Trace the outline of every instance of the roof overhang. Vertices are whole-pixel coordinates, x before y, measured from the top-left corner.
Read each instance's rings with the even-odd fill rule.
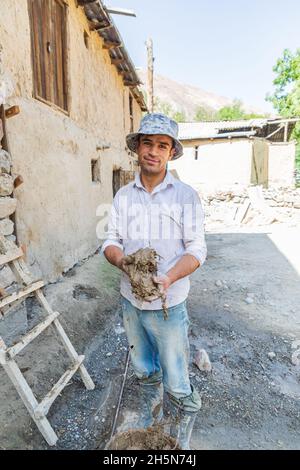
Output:
[[[113,20],[105,6],[104,6],[100,0],[77,0],[78,6],[82,7],[88,20],[89,26],[91,31],[96,31],[103,40],[104,41],[103,48],[108,50],[111,62],[117,69],[118,74],[122,76],[124,86],[130,88],[133,95],[140,106],[142,111],[147,111],[147,107],[142,92],[139,88],[141,82],[138,76],[134,65],[132,62],[126,49],[122,38]]]
[[[254,136],[274,142],[287,142],[297,122],[299,122],[300,118],[292,118],[266,119],[258,119],[234,121],[195,122],[191,123],[183,123],[179,124],[179,139],[184,145],[201,141],[214,140],[228,138],[250,138]]]

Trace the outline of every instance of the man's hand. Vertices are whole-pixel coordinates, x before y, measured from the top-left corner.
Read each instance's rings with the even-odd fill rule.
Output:
[[[128,265],[129,263],[127,261],[126,256],[123,256],[118,262],[118,263],[117,267],[121,270],[127,274],[128,274]]]
[[[123,250],[120,249],[120,248],[113,245],[110,245],[105,249],[104,254],[107,260],[112,264],[120,269],[126,273],[128,273],[128,267],[127,258],[124,254]]]
[[[158,276],[153,276],[153,279],[154,283],[158,284],[159,288],[162,293],[166,293],[167,289],[169,288],[171,284],[171,280],[170,279],[167,275],[163,274]]]

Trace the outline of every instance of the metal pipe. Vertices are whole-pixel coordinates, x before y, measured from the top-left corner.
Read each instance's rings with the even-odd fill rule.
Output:
[[[127,16],[136,17],[136,15],[134,11],[132,10],[118,8],[112,7],[107,6],[106,9],[108,13],[113,14],[122,15]]]
[[[123,379],[120,391],[118,403],[115,415],[111,433],[109,441],[111,440],[114,434],[118,417],[119,413],[120,406],[123,394],[125,382],[126,380],[128,369],[130,357],[130,351],[133,347],[134,346],[130,346],[127,351],[125,367]]]

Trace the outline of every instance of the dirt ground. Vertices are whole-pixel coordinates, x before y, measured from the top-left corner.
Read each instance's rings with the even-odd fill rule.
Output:
[[[300,251],[299,247],[300,223],[288,222],[256,227],[213,225],[207,227],[208,258],[204,266],[191,276],[192,284],[188,302],[191,324],[190,332],[191,358],[190,377],[202,396],[203,406],[197,417],[191,443],[193,449],[300,449],[300,365],[293,364],[300,354]],[[119,306],[119,272],[97,254],[66,273],[57,283],[47,286],[45,293],[52,306],[61,313],[61,320],[78,352],[86,355],[86,365],[96,385],[93,391],[86,391],[79,375],[75,376],[50,409],[48,417],[59,437],[58,443],[53,449],[103,449],[109,439],[123,374],[127,347]],[[0,449],[49,449],[3,370],[0,370]],[[18,361],[37,397],[41,398],[58,379],[68,363],[63,349],[54,333],[50,329],[24,350]],[[139,404],[138,386],[130,367],[118,422],[118,431],[138,412]],[[196,348],[204,348],[209,354],[213,367],[212,372],[201,372],[191,363]],[[36,322],[41,312],[31,298],[26,303],[29,328]]]

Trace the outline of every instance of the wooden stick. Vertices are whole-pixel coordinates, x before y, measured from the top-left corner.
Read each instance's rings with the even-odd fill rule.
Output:
[[[0,336],[0,364],[2,365],[6,363],[7,362],[6,357],[6,346],[2,338]]]
[[[35,410],[35,415],[38,420],[48,413],[51,406],[55,400],[74,375],[84,360],[84,356],[78,356],[78,361],[71,367],[67,370],[44,398]]]
[[[123,63],[125,63],[125,59],[123,58],[119,59],[115,59],[111,58],[111,64],[114,65],[119,65]]]
[[[49,445],[52,446],[56,444],[58,438],[46,417],[41,417],[41,419],[37,419],[35,416],[35,410],[38,406],[38,402],[34,396],[32,391],[24,377],[21,372],[18,366],[14,360],[11,360],[6,363],[2,364],[3,367],[16,389],[27,409],[29,413],[33,419],[41,433]]]
[[[23,249],[15,247],[17,248],[16,251],[8,253],[4,255],[0,255],[0,266],[6,264],[23,256],[24,255],[22,250]]]
[[[69,357],[75,361],[78,361],[78,357],[79,357],[77,353],[65,332],[63,328],[58,319],[57,319],[53,322],[61,338]],[[88,390],[93,390],[95,387],[95,385],[87,371],[84,365],[82,364],[79,368],[79,370],[80,374],[85,386]]]
[[[122,46],[123,45],[119,42],[106,41],[103,45],[103,48],[106,49],[118,48]]]
[[[31,285],[34,280],[33,276],[32,275],[28,269],[26,264],[23,259],[19,259],[15,261],[14,261],[9,265],[10,267],[17,279],[26,285]]]
[[[76,351],[68,337],[65,332],[61,324],[58,319],[55,319],[53,323],[57,330],[60,336],[68,355],[72,361],[77,362],[79,357]],[[95,385],[87,371],[84,365],[82,364],[79,369],[79,371],[85,386],[89,390],[93,390],[95,387]],[[45,309],[49,313],[47,314],[52,314],[53,312],[47,300],[41,291],[35,291],[35,295],[39,302]]]
[[[0,287],[0,298],[3,298],[9,295],[8,293],[7,295],[7,293],[3,287]]]
[[[42,281],[37,281],[24,289],[18,292],[12,294],[0,301],[0,309],[1,309],[5,306],[12,303],[19,299],[27,297],[29,294],[39,289],[44,286],[44,282]]]
[[[20,109],[19,106],[15,105],[5,110],[5,116],[7,119],[12,117],[20,113]]]
[[[27,334],[16,344],[13,346],[8,348],[7,351],[7,355],[11,358],[12,358],[17,354],[26,346],[48,327],[59,315],[59,312],[55,312],[50,315],[43,321],[40,323],[35,327]]]
[[[2,316],[5,317],[13,310],[24,301],[24,299],[20,299],[16,301],[12,303],[12,305],[4,307],[1,311],[2,312]]]

